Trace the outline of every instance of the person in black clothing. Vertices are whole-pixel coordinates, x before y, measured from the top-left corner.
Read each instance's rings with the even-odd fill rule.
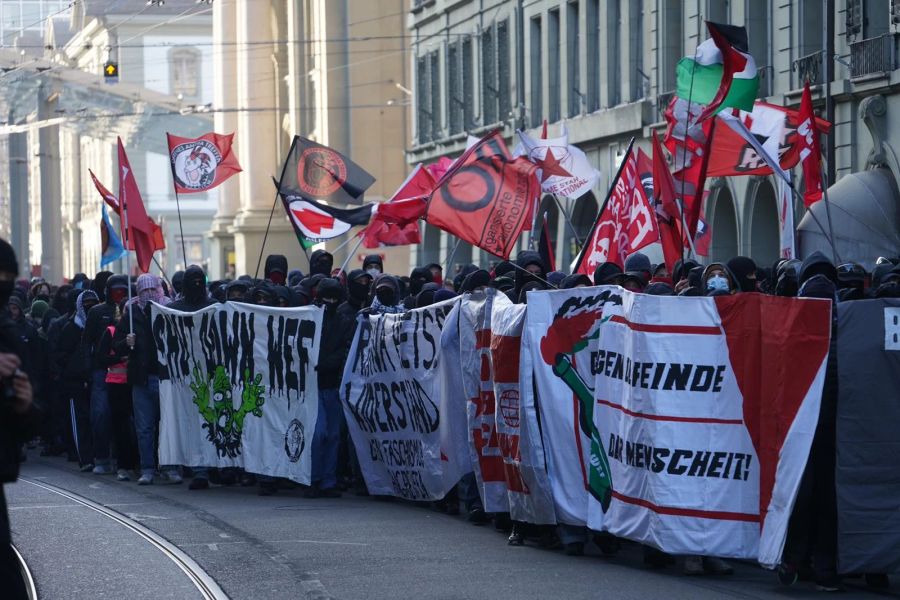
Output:
[[[367,306],[369,299],[373,278],[361,269],[355,269],[350,272],[347,278],[347,298],[339,307],[338,311],[343,319],[348,319],[355,322],[356,314]]]
[[[89,349],[83,338],[88,311],[98,304],[99,299],[93,290],[85,290],[79,294],[76,300],[76,313],[63,325],[59,340],[53,352],[53,362],[61,379],[61,386],[70,416],[71,438],[70,454],[74,452],[82,471],[91,471],[94,467],[93,441],[90,426],[90,354]]]
[[[306,497],[338,497],[342,494],[337,488],[337,472],[341,426],[343,421],[343,413],[340,401],[339,388],[354,329],[338,313],[338,308],[344,297],[344,291],[337,279],[325,278],[319,284],[315,303],[323,308],[323,319],[319,361],[317,369],[319,406],[312,446],[312,484],[306,493]]]
[[[94,474],[111,474],[110,455],[112,416],[106,382],[108,364],[106,354],[100,352],[99,345],[100,337],[106,332],[107,328],[115,324],[120,304],[128,295],[128,279],[121,275],[115,275],[105,279],[104,300],[88,311],[83,337],[90,354],[91,366],[90,419],[93,438],[94,460]]]
[[[206,275],[202,268],[196,265],[191,265],[186,270],[183,277],[181,298],[170,304],[168,308],[185,312],[195,312],[215,303],[209,295],[206,287]],[[209,471],[207,466],[191,466],[194,476],[189,486],[191,490],[209,489]]]
[[[319,274],[330,278],[333,265],[333,256],[328,252],[324,250],[315,250],[310,256],[310,276]]]
[[[265,279],[277,285],[285,285],[288,271],[288,263],[287,258],[283,255],[268,255],[265,262],[264,273]]]
[[[28,376],[21,370],[22,362],[19,335],[6,310],[18,272],[18,264],[12,247],[4,240],[0,239],[0,483],[13,483],[18,477],[21,444],[28,440],[33,432],[33,425],[36,421],[32,404],[32,388]],[[17,560],[12,550],[9,518],[4,494],[0,487],[0,588],[5,599],[24,600],[28,597]]]

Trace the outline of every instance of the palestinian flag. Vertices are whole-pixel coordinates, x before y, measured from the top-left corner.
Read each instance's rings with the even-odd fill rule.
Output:
[[[747,33],[744,27],[712,23],[707,21],[707,27],[711,37],[699,45],[693,57],[683,57],[676,66],[676,96],[694,104],[706,105],[697,118],[698,123],[724,108],[731,107],[751,112],[758,93],[759,83],[757,68],[753,57],[749,54]]]
[[[352,227],[368,225],[372,217],[374,205],[365,205],[359,208],[347,209],[341,209],[310,199],[295,191],[285,187],[279,186],[279,194],[281,198],[287,215],[302,246],[309,247],[304,241],[316,243],[327,241],[348,232]]]

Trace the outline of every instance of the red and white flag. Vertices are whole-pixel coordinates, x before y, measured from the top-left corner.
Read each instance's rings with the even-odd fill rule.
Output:
[[[373,248],[415,244],[421,243],[421,236],[418,222],[424,215],[427,198],[434,189],[436,182],[430,171],[421,164],[418,164],[388,202],[377,204],[371,222],[362,232],[364,238],[363,245],[367,248]]]
[[[624,268],[625,258],[630,254],[660,239],[656,216],[647,199],[639,180],[637,162],[632,142],[624,158],[606,202],[603,206],[583,248],[574,263],[572,272],[592,276],[597,266],[604,262],[612,262]]]
[[[577,198],[590,191],[597,184],[600,174],[590,163],[582,150],[568,143],[567,131],[564,126],[561,137],[549,139],[534,139],[521,131],[517,131],[520,143],[514,151],[514,155],[524,155],[539,167],[538,175],[541,180],[542,192],[570,198]]]
[[[118,149],[120,216],[123,221],[123,230],[127,223],[126,240],[126,247],[135,251],[140,271],[144,273],[148,272],[155,251],[166,248],[160,227],[148,216],[138,187],[121,139],[117,137]]]
[[[800,151],[800,158],[803,168],[806,189],[803,196],[804,204],[808,208],[823,197],[823,187],[821,166],[822,162],[818,127],[813,110],[809,82],[806,82],[802,96],[799,115],[800,123],[798,128]]]
[[[214,133],[208,133],[198,138],[183,138],[167,133],[170,163],[176,192],[184,194],[204,192],[217,186],[233,175],[242,171],[236,156],[232,152],[233,134],[222,135]]]

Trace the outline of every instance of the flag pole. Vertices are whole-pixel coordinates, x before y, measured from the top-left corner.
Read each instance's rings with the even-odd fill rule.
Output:
[[[345,272],[345,270],[354,255],[364,240],[365,236],[363,234],[361,230],[357,235],[359,239],[357,243],[353,248],[348,254],[344,262],[341,266],[339,273]],[[342,247],[354,238],[352,236],[339,247]],[[335,252],[338,250],[336,248]]]
[[[260,248],[260,252],[255,272],[254,279],[258,278],[258,274],[268,235],[271,225],[276,205],[279,198],[279,191],[276,189],[273,202],[263,240]],[[306,250],[304,246],[304,254]],[[300,247],[303,247],[302,243]]]
[[[445,264],[444,271],[445,272],[449,273],[449,268],[452,262],[452,260],[462,240],[461,238],[458,238],[456,243],[453,248],[453,249],[448,256]]]
[[[825,204],[827,222],[830,235],[830,240],[835,259],[839,264],[842,262],[837,252],[834,240],[834,234],[830,204],[828,196],[828,184],[829,186],[828,174],[823,165],[820,164],[820,173],[823,180],[822,190],[823,194],[822,200]],[[830,156],[827,160],[831,160]],[[810,209],[810,214],[813,214]]]
[[[564,217],[566,223],[569,227],[577,244],[580,248],[583,243],[578,236],[577,232],[571,219],[564,209],[556,194],[553,194],[552,196],[560,212]]]
[[[591,229],[586,237],[586,241],[580,250],[573,264],[575,266],[573,272],[580,266],[583,256],[587,249],[587,242],[592,240],[600,219],[609,201],[633,148],[635,137],[632,136],[622,160],[611,182],[607,193],[600,207]]]
[[[176,204],[178,217],[182,251],[183,267],[185,269],[187,268],[186,249],[180,205],[180,199],[174,177],[174,171],[173,173],[173,188],[175,192]]]
[[[128,225],[127,202],[127,188],[120,183],[121,193],[122,197],[120,200],[122,211],[124,231],[125,236],[126,260],[126,273],[129,280],[128,287],[129,325],[129,333],[133,334],[134,330],[133,323],[133,311],[131,285],[130,279],[131,273],[131,252],[129,249],[130,237],[130,230]],[[121,166],[120,165],[119,170],[120,179],[124,177]]]

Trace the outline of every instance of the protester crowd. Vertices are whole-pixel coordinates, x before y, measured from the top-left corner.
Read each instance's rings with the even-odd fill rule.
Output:
[[[58,286],[38,278],[13,280],[18,272],[11,248],[3,241],[0,267],[1,357],[16,354],[20,359],[0,361],[4,398],[23,397],[21,372],[30,379],[37,419],[34,432],[20,424],[22,410],[8,402],[3,408],[4,448],[20,447],[0,457],[13,463],[24,459],[23,442],[39,438],[42,456],[64,456],[85,472],[148,485],[157,482],[178,484],[190,476],[189,490],[205,490],[213,484],[257,486],[260,495],[271,495],[293,483],[236,469],[214,469],[196,465],[157,465],[159,410],[158,360],[150,323],[151,302],[182,311],[196,311],[212,304],[232,301],[279,307],[318,305],[324,309],[318,368],[319,414],[312,442],[312,484],[302,492],[308,498],[340,496],[343,491],[367,494],[348,437],[338,390],[359,314],[402,313],[492,286],[513,302],[526,303],[529,291],[614,284],[634,292],[656,295],[713,296],[755,292],[771,295],[828,298],[836,302],[900,296],[900,259],[879,258],[871,273],[855,262],[834,266],[824,254],[814,253],[804,260],[784,260],[762,267],[746,256],[704,266],[692,260],[678,261],[671,270],[638,252],[628,257],[624,270],[612,262],[599,265],[592,277],[549,270],[538,252],[522,251],[514,262],[498,262],[488,271],[469,264],[448,275],[438,263],[417,267],[406,276],[389,275],[379,254],[366,257],[361,268],[345,273],[334,267],[332,254],[320,249],[309,256],[309,274],[290,268],[284,255],[268,255],[262,279],[249,276],[208,282],[202,267],[194,265],[165,279],[148,273],[134,278],[103,271],[90,278],[83,273]],[[836,563],[837,513],[834,485],[837,384],[833,351],[829,361],[818,428],[792,518],[779,577],[787,585],[804,576],[814,580],[823,591],[841,589]],[[581,555],[590,540],[606,555],[619,552],[620,539],[570,526],[546,527],[511,522],[508,516],[483,511],[472,473],[434,508],[455,516],[463,506],[469,521],[508,532],[511,546],[530,541],[543,546],[562,548],[568,555]],[[730,565],[713,557],[686,557],[682,563],[685,574],[731,574]],[[675,559],[646,547],[643,560],[653,567],[665,567]],[[887,586],[887,576],[870,574],[867,581],[872,586]],[[15,469],[4,463],[5,481],[15,480]]]

